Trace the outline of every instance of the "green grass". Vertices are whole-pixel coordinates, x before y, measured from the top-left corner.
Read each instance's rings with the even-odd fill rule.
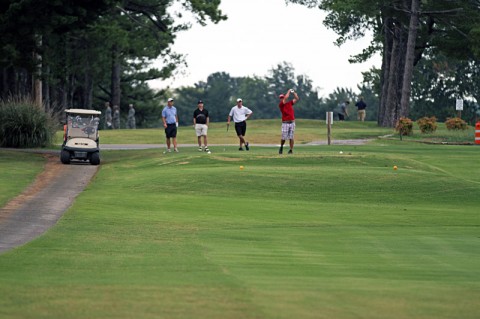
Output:
[[[45,160],[40,156],[19,152],[15,152],[2,150],[0,153],[0,207],[2,207],[12,198],[23,191],[34,180],[36,175],[40,173],[43,167]]]
[[[393,129],[378,127],[375,122],[344,121],[344,122],[334,121],[331,133],[332,140],[360,139],[375,139],[381,136],[388,139],[399,140],[399,136]],[[158,129],[116,130],[100,130],[100,140],[102,144],[161,144],[165,143],[163,127]],[[474,127],[470,127],[464,131],[448,131],[443,123],[438,123],[438,128],[436,132],[429,134],[422,134],[415,122],[412,136],[402,137],[406,141],[410,141],[431,143],[474,144]],[[279,120],[253,120],[248,122],[247,137],[252,144],[278,144],[280,139],[280,125]],[[327,127],[325,121],[317,120],[298,119],[296,130],[296,144],[304,144],[314,141],[327,141]],[[238,140],[235,134],[233,124],[228,133],[226,131],[226,122],[210,124],[209,131],[209,144],[237,144]],[[178,142],[182,144],[196,144],[196,137],[192,126],[180,126],[178,132]],[[63,131],[58,131],[55,138],[55,144],[62,144]]]
[[[474,144],[475,140],[475,126],[470,126],[465,130],[447,130],[447,129],[444,123],[438,123],[438,127],[436,131],[432,133],[421,133],[421,132],[416,123],[414,123],[413,135],[409,136],[404,136],[402,139],[406,141],[411,141],[431,143],[442,144],[440,143],[457,144]],[[395,133],[393,138],[400,139],[399,133]]]
[[[165,143],[165,137],[163,127],[158,129],[116,130],[104,130],[100,131],[100,140],[102,144],[161,144]],[[393,130],[389,128],[381,128],[372,122],[334,122],[332,130],[332,139],[345,139],[376,138],[379,136],[393,133]],[[247,137],[251,143],[262,144],[266,144],[279,143],[281,135],[281,124],[279,120],[253,120],[248,122],[247,133]],[[297,119],[296,138],[296,143],[303,144],[313,141],[321,140],[325,141],[327,138],[327,128],[325,121]],[[210,123],[208,134],[209,144],[237,144],[238,140],[236,136],[233,122],[227,134],[226,127],[226,122],[218,123]],[[178,130],[178,142],[182,144],[196,144],[196,138],[194,130],[192,126],[180,126]],[[57,144],[62,144],[63,131],[57,133],[55,140]]]
[[[0,256],[0,317],[5,318],[424,318],[478,318],[480,314],[480,241],[479,237],[480,173],[475,164],[479,149],[472,146],[429,145],[382,140],[363,146],[299,146],[293,156],[278,156],[275,148],[256,148],[240,154],[232,145],[224,153],[222,147],[212,147],[213,154],[198,153],[194,148],[183,148],[181,153],[164,155],[158,150],[102,152],[102,165],[92,184],[78,197],[73,207],[52,230],[37,240]]]

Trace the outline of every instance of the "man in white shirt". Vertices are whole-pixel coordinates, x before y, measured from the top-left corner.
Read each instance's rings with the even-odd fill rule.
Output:
[[[253,113],[248,107],[243,106],[243,102],[241,98],[237,98],[237,105],[232,108],[228,116],[227,123],[229,127],[232,116],[235,124],[235,128],[240,144],[239,151],[243,151],[243,145],[245,145],[245,149],[249,152],[249,143],[245,139],[246,128],[247,128],[246,122],[250,117]]]

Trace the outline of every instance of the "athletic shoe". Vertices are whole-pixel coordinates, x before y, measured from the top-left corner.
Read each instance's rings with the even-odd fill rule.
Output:
[[[290,149],[288,152],[288,154],[293,154],[293,150]]]
[[[180,151],[176,148],[173,150],[178,153]]]
[[[205,147],[205,152],[209,152],[210,151],[208,147]]]
[[[283,147],[280,147],[279,152],[279,154],[283,154]]]
[[[248,152],[250,148],[249,147],[249,143],[247,142],[246,141],[245,146],[245,147]]]
[[[200,152],[204,151],[203,150],[202,147],[199,147],[198,150]]]
[[[163,153],[164,154],[169,153],[172,151],[170,149],[166,149]]]
[[[243,148],[241,147],[240,146],[239,151],[243,151]]]

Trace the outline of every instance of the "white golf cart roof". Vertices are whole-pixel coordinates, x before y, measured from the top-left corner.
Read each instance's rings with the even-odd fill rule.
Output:
[[[68,113],[76,114],[93,115],[100,115],[101,113],[101,111],[94,110],[80,109],[66,109],[65,112]]]

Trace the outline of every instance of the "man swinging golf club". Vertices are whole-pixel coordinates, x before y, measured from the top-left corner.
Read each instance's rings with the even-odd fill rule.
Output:
[[[293,106],[299,99],[297,94],[292,88],[285,94],[281,94],[279,97],[280,100],[279,107],[282,114],[282,130],[281,145],[279,150],[279,154],[283,154],[283,147],[287,139],[289,140],[290,148],[287,154],[293,154],[294,142],[295,121],[294,110]],[[295,98],[289,101],[287,100],[292,92]]]
[[[245,139],[245,135],[247,126],[246,121],[250,118],[253,113],[249,108],[243,106],[243,102],[241,98],[237,98],[237,105],[232,108],[228,116],[227,122],[227,126],[229,126],[232,116],[235,123],[235,128],[237,135],[239,139],[239,151],[243,151],[243,145],[245,145],[245,149],[249,152],[249,143]]]

